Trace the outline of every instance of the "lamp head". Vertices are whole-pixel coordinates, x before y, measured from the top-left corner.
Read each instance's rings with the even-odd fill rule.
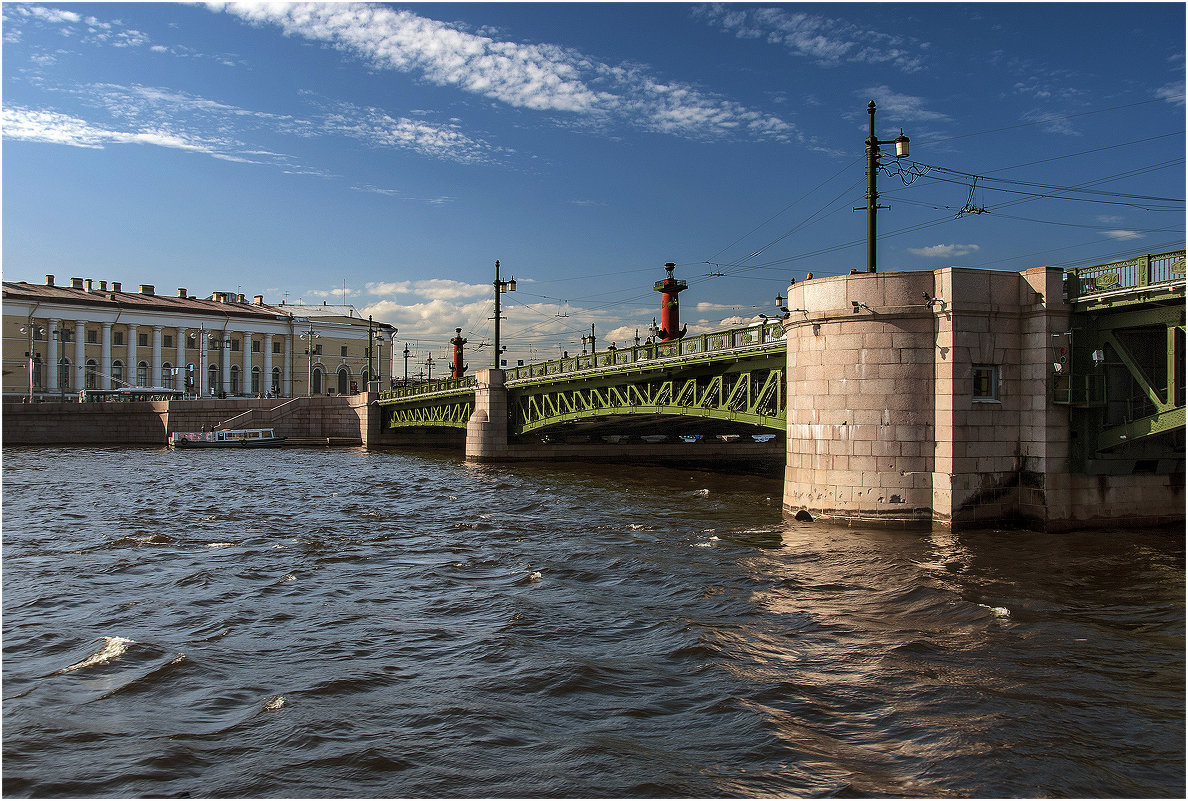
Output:
[[[900,134],[894,141],[896,158],[903,158],[909,156],[909,138],[905,136],[901,128]]]

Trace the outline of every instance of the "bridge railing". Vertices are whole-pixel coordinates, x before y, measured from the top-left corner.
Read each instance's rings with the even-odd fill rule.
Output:
[[[587,370],[623,367],[662,359],[727,351],[759,346],[783,339],[785,331],[781,322],[775,320],[748,326],[686,337],[661,343],[634,345],[511,368],[505,371],[507,381],[544,377]]]
[[[1120,290],[1174,283],[1185,280],[1185,249],[1155,254],[1145,254],[1127,260],[1066,270],[1069,291],[1069,301]]]
[[[456,379],[447,379],[419,384],[382,391],[379,396],[380,401],[431,394],[442,392],[466,390],[475,386],[476,382],[475,376],[471,375]]]

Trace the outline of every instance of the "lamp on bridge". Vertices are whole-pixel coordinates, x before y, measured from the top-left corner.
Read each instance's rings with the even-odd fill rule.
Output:
[[[434,363],[431,353],[428,356],[426,363],[428,371],[427,383],[432,381],[432,367]]]
[[[595,326],[592,322],[591,327],[591,333],[587,336],[582,336],[581,339],[584,351],[587,345],[589,345],[589,350],[591,354],[595,352],[596,346]]]
[[[876,273],[877,250],[876,245],[877,234],[876,213],[879,208],[890,208],[878,205],[877,174],[880,167],[879,159],[882,154],[879,145],[895,144],[895,158],[900,159],[909,156],[909,138],[903,134],[902,128],[899,136],[892,140],[878,140],[875,131],[875,119],[876,103],[872,100],[868,104],[869,126],[869,135],[865,142],[866,146],[868,190],[866,195],[867,203],[866,207],[868,227],[867,242],[867,272]]]
[[[403,352],[404,362],[404,386],[408,386],[408,365],[410,354],[410,350],[406,342]]]
[[[494,352],[494,366],[497,370],[500,365],[500,356],[502,352],[500,345],[500,294],[510,291],[516,291],[516,282],[514,277],[507,281],[501,281],[499,277],[500,262],[496,259],[495,266],[495,278],[493,284],[495,292],[494,315],[494,338],[493,342]]]

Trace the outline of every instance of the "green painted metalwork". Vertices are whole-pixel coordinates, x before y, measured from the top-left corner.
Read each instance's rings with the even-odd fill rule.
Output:
[[[474,407],[474,389],[476,382],[474,376],[459,378],[388,390],[380,393],[379,404],[383,411],[383,424],[385,428],[418,427],[441,427],[465,429]]]
[[[1175,463],[1166,457],[1171,450],[1182,454],[1185,419],[1185,304],[1184,249],[1068,271],[1066,283],[1073,312],[1067,345],[1070,357],[1066,368],[1052,377],[1053,402],[1070,407],[1070,422],[1074,434],[1070,456],[1076,470],[1091,473],[1118,473],[1134,470],[1140,464]]]

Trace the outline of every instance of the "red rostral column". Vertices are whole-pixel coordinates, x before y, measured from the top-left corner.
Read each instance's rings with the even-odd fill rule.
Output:
[[[467,343],[467,340],[461,337],[461,328],[456,328],[456,337],[450,340],[450,344],[454,345],[454,350],[452,366],[452,373],[451,377],[456,379],[464,376],[466,368],[463,362],[463,345]]]
[[[666,263],[667,276],[664,280],[656,282],[654,289],[662,293],[661,327],[658,331],[661,343],[684,336],[687,329],[680,326],[678,294],[688,288],[686,281],[675,279],[673,272],[676,265],[672,263]]]

